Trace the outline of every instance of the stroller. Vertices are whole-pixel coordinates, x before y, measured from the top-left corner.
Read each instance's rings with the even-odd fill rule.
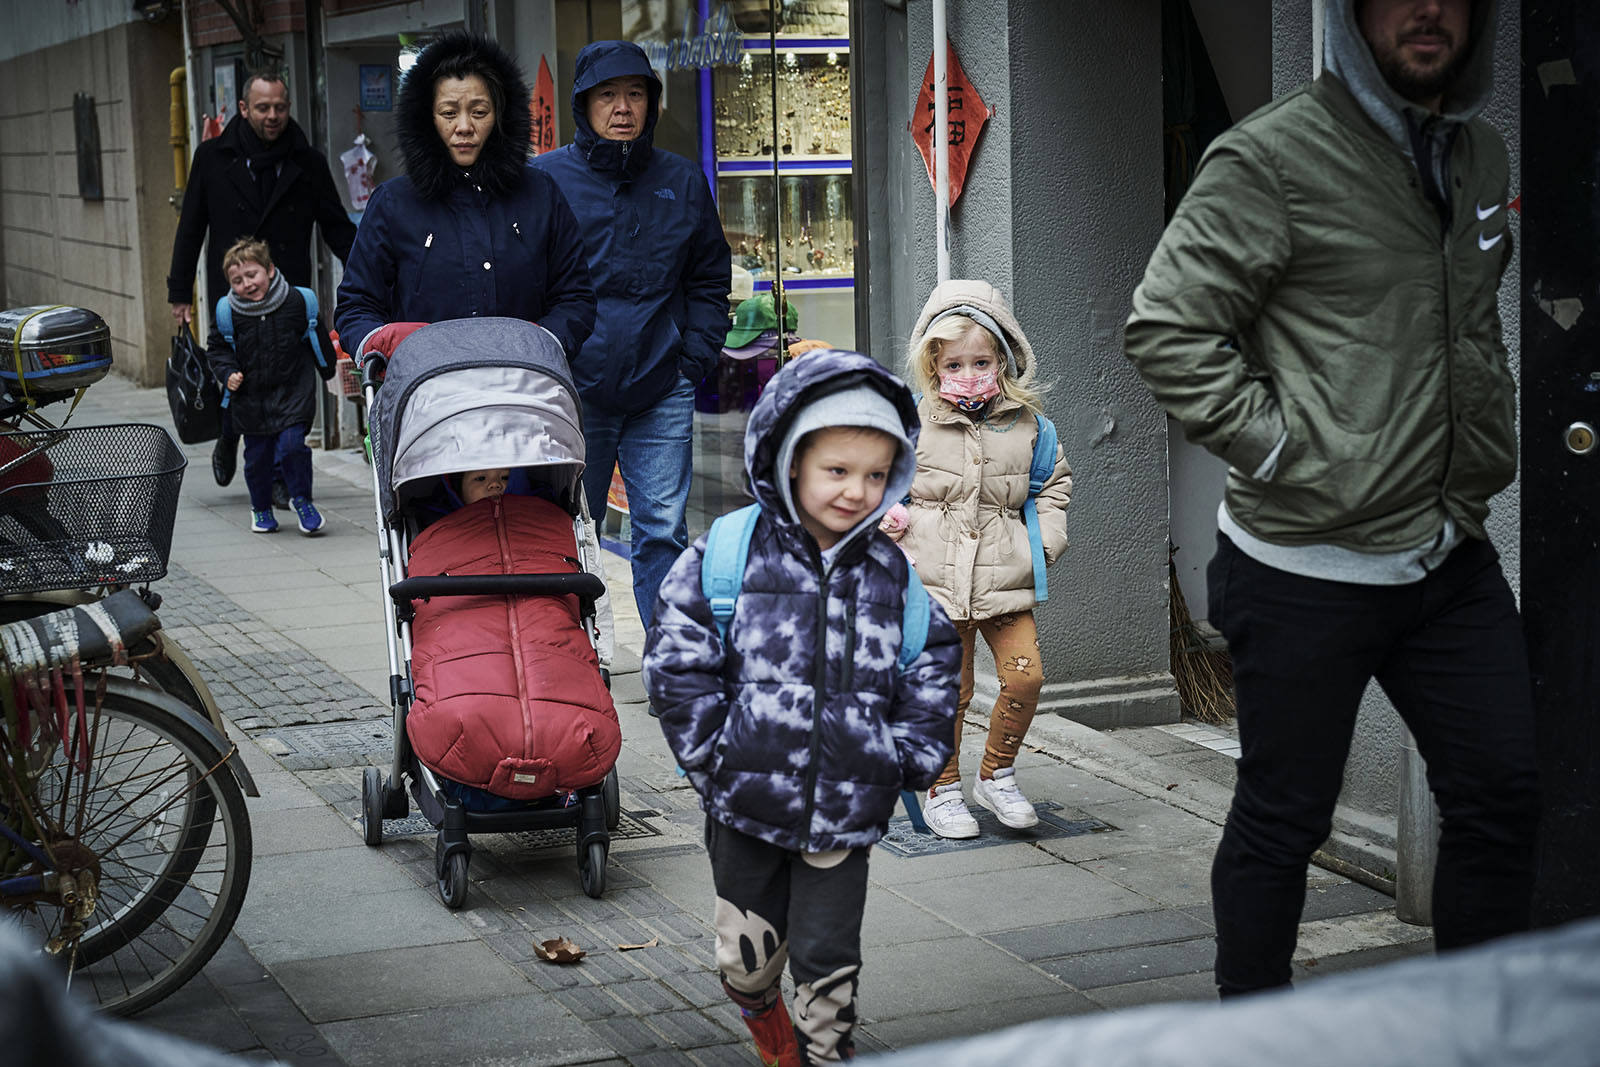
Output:
[[[465,904],[471,835],[575,827],[580,886],[591,898],[603,895],[610,834],[621,818],[614,758],[602,781],[534,804],[493,811],[476,810],[456,799],[462,792],[417,758],[405,724],[416,694],[412,672],[414,604],[437,596],[577,596],[581,625],[598,654],[604,686],[609,687],[610,615],[599,557],[580,480],[585,458],[580,408],[563,350],[547,331],[521,320],[487,318],[439,322],[416,330],[395,346],[391,360],[376,352],[366,355],[363,372],[379,538],[380,576],[385,589],[394,743],[393,763],[386,780],[375,766],[364,771],[362,798],[366,844],[381,845],[384,820],[408,815],[405,778],[422,814],[437,828],[435,863],[438,889],[447,908]],[[443,477],[463,470],[509,468],[515,481],[554,502],[572,520],[579,570],[574,573],[407,576],[411,549]]]

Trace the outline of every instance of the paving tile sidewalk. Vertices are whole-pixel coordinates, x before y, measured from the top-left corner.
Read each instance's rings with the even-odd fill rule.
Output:
[[[292,1063],[401,1064],[461,1063],[550,1064],[754,1063],[753,1052],[710,967],[712,892],[701,841],[702,816],[647,711],[636,665],[642,640],[623,561],[607,555],[620,647],[613,680],[625,741],[619,765],[625,821],[613,844],[604,899],[581,894],[571,841],[536,835],[474,838],[468,908],[449,913],[434,890],[432,833],[414,822],[395,825],[381,850],[361,844],[360,770],[389,760],[390,717],[370,475],[358,455],[317,453],[315,499],[327,518],[325,537],[251,534],[244,487],[211,484],[208,446],[192,446],[161,615],[169,635],[191,653],[219,701],[263,794],[250,802],[256,854],[249,894],[230,942],[203,974],[141,1021],[230,1050]],[[1229,787],[1164,757],[1216,751],[1174,733],[1101,733],[1049,716],[1036,722],[1018,768],[1030,798],[1055,804],[1051,821],[1095,830],[1044,837],[990,832],[987,847],[923,853],[875,849],[864,934],[860,1043],[864,1051],[887,1050],[1051,1016],[1167,1000],[1212,997],[1208,871]],[[1428,930],[1397,923],[1388,897],[1314,868],[1296,969],[1301,978],[1429,949]],[[89,392],[75,421],[167,421],[163,394],[111,378]],[[557,968],[534,958],[534,941],[569,936],[590,953],[578,966]],[[981,755],[981,729],[966,730],[970,767]]]

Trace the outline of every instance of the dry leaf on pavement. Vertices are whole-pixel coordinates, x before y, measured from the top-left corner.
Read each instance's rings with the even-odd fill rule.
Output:
[[[576,963],[587,954],[578,945],[564,937],[534,943],[534,950],[538,957],[548,962],[559,964]]]

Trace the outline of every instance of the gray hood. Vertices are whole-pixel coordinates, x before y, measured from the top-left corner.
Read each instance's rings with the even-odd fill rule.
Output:
[[[799,525],[787,471],[797,445],[803,434],[828,426],[864,426],[887,432],[900,443],[880,507],[839,540],[824,556],[826,562],[877,524],[883,513],[909,491],[916,472],[915,445],[921,426],[910,390],[889,371],[864,354],[837,350],[820,350],[789,361],[768,384],[751,415],[745,436],[745,461],[754,494],[770,518],[782,525]]]
[[[1420,119],[1427,111],[1403,98],[1390,86],[1379,71],[1370,48],[1361,33],[1354,11],[1355,0],[1326,0],[1322,67],[1345,85],[1371,119],[1384,130],[1409,159],[1413,155],[1404,117],[1408,110]],[[1497,0],[1472,0],[1467,58],[1444,95],[1440,114],[1450,123],[1462,123],[1475,116],[1490,100],[1493,90],[1494,37],[1498,13]]]

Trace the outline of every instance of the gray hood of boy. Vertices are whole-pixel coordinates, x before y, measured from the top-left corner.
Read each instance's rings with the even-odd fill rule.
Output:
[[[1409,159],[1413,151],[1404,118],[1406,111],[1425,118],[1426,110],[1400,96],[1384,78],[1361,31],[1354,12],[1355,0],[1329,0],[1325,8],[1323,66],[1346,86],[1370,118],[1384,130]],[[1475,116],[1491,99],[1493,91],[1494,32],[1498,14],[1496,0],[1473,0],[1469,20],[1467,55],[1444,96],[1440,114],[1451,123],[1462,123]]]
[[[753,411],[745,436],[746,466],[756,498],[774,522],[799,525],[788,474],[798,441],[807,433],[827,427],[844,426],[866,427],[888,433],[900,443],[881,502],[871,515],[851,529],[824,557],[830,559],[843,547],[877,525],[883,514],[910,490],[916,471],[915,445],[921,426],[909,388],[889,371],[864,354],[837,350],[814,351],[788,363],[769,383]]]

